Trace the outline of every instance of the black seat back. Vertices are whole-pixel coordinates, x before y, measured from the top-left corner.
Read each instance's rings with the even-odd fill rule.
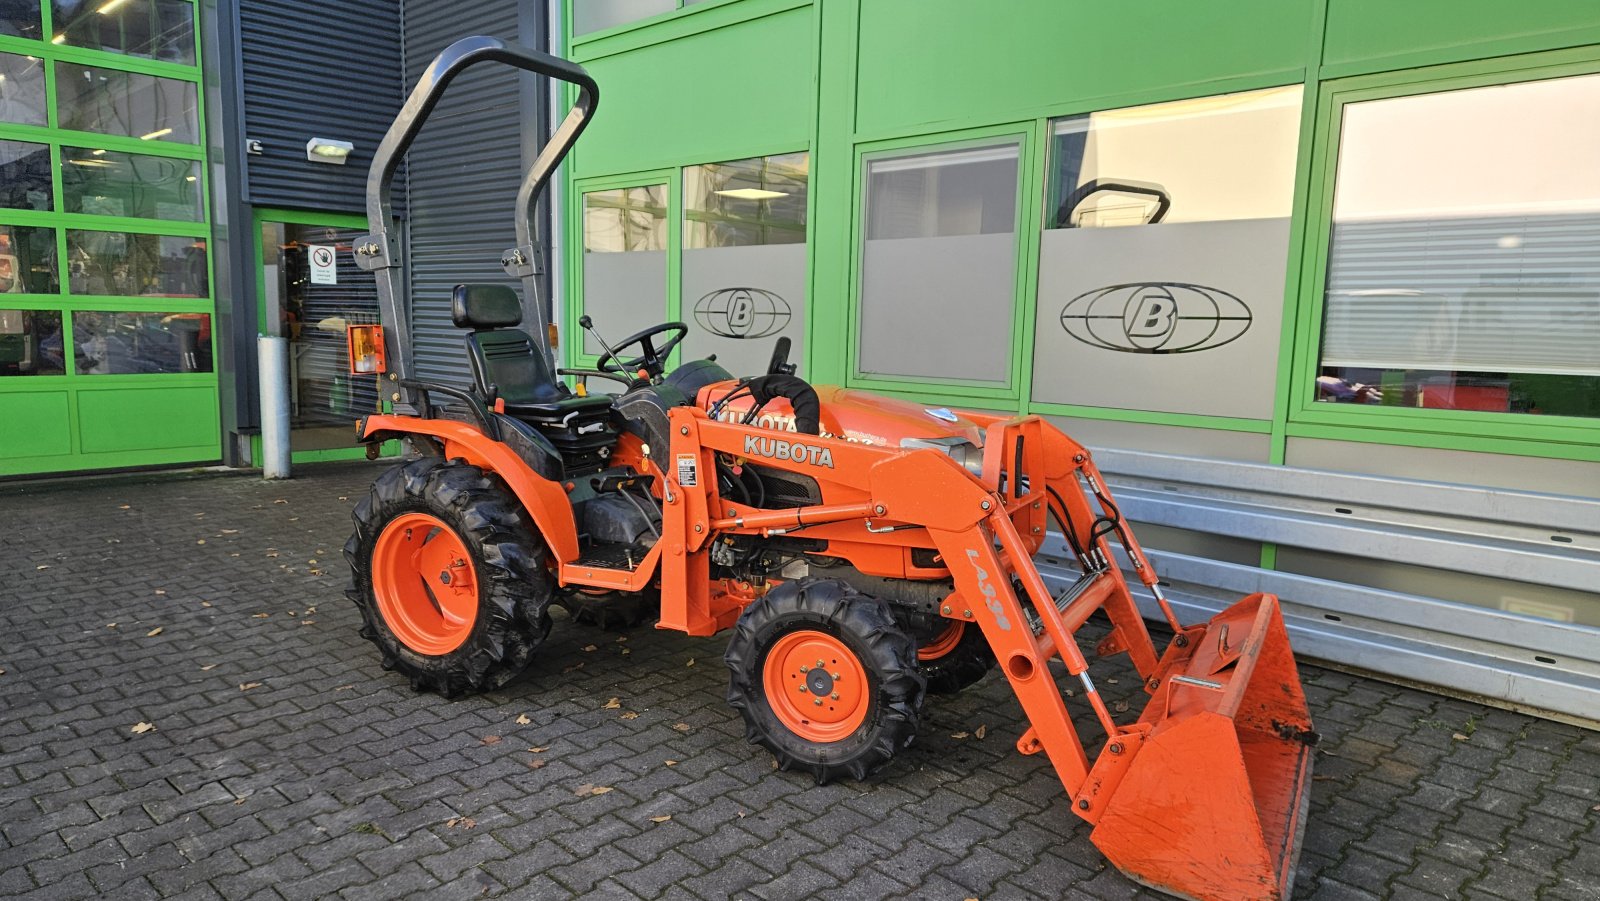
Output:
[[[530,335],[518,327],[523,319],[520,300],[512,287],[494,284],[460,284],[452,291],[452,320],[457,327],[473,329],[465,341],[476,387],[482,396],[488,397],[492,388],[508,404],[556,404],[569,395],[550,370],[545,355],[536,348]]]

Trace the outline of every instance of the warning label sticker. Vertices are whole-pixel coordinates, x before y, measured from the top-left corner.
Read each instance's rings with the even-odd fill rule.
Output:
[[[676,458],[677,480],[680,485],[687,487],[697,486],[698,462],[697,454],[679,454]]]

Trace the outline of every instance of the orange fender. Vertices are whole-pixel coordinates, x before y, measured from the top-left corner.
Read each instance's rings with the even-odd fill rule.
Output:
[[[441,440],[446,459],[459,459],[500,476],[532,518],[537,531],[542,535],[558,563],[572,562],[578,555],[578,538],[570,504],[563,485],[537,475],[508,445],[493,440],[473,425],[460,421],[377,414],[363,419],[360,435],[362,442],[401,435],[423,435]]]

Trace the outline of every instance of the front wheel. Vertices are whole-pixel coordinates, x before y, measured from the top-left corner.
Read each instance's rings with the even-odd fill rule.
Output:
[[[501,688],[524,670],[551,628],[548,611],[552,590],[541,544],[530,530],[517,502],[478,467],[425,456],[383,472],[353,512],[355,531],[343,550],[354,576],[347,594],[363,614],[362,634],[379,648],[384,668],[404,674],[416,690],[434,690],[448,697]]]
[[[820,785],[842,774],[861,780],[882,767],[914,741],[925,687],[917,666],[915,641],[895,623],[887,604],[861,594],[838,580],[803,579],[784,583],[745,609],[737,624],[724,658],[731,673],[728,701],[745,719],[747,739],[772,751],[781,769],[809,771]]]

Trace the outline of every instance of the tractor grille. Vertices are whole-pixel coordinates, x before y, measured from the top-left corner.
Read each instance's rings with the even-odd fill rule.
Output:
[[[816,481],[810,477],[758,465],[746,464],[761,480],[765,495],[764,507],[770,509],[789,509],[820,504],[822,499],[820,487]]]

